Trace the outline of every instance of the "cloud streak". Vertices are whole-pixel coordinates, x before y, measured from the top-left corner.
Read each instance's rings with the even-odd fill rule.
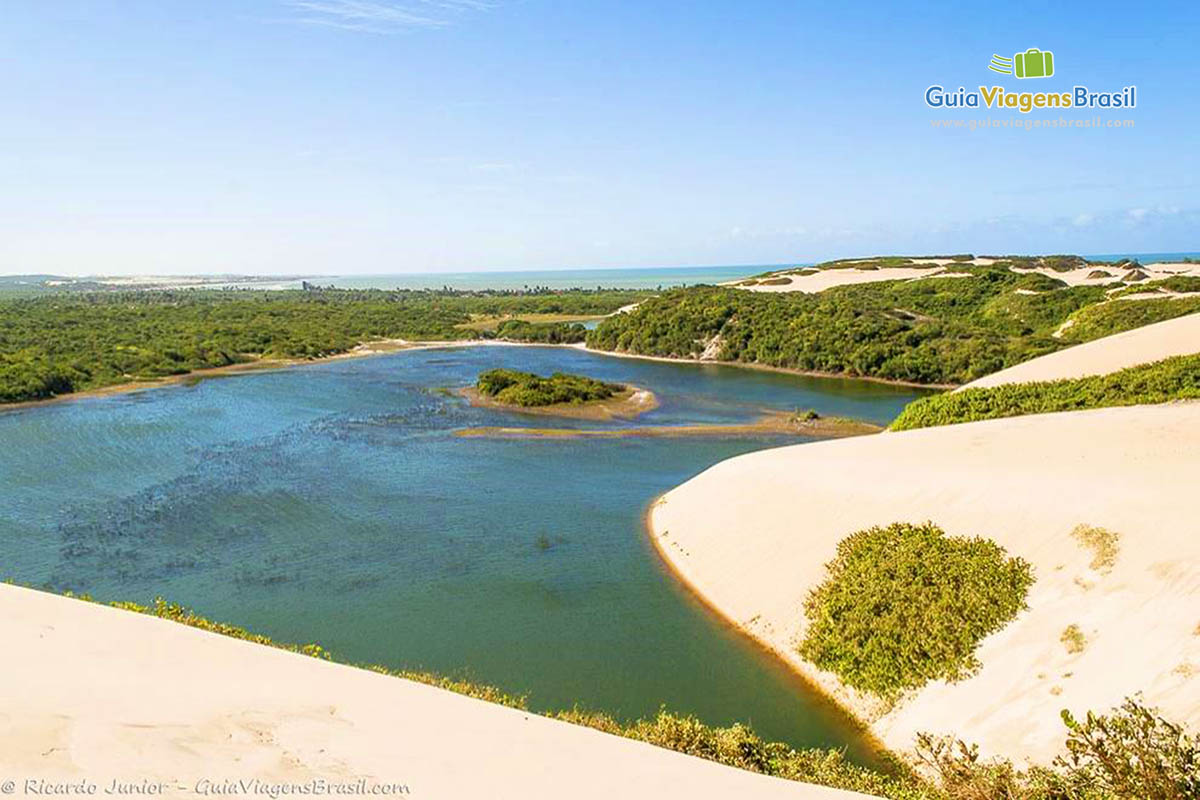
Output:
[[[467,14],[483,12],[495,8],[498,4],[489,0],[409,0],[403,3],[377,2],[370,0],[283,0],[283,4],[296,14],[290,21],[300,24],[359,32],[386,35],[417,29],[432,29],[448,27]]]

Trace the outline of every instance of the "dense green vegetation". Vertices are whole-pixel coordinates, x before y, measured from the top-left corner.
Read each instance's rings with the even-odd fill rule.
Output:
[[[1067,728],[1066,755],[1056,759],[1050,767],[1018,768],[1005,758],[981,759],[977,748],[958,740],[921,735],[916,744],[916,758],[933,779],[925,781],[896,761],[886,773],[851,764],[838,750],[796,749],[780,743],[765,742],[746,726],[712,727],[696,719],[662,711],[654,718],[623,725],[607,715],[576,711],[558,713],[557,718],[745,770],[897,800],[1175,800],[1200,797],[1200,743],[1179,726],[1164,719],[1134,698],[1108,714],[1089,713],[1079,721],[1065,711],[1061,712]]]
[[[924,780],[890,755],[884,754],[886,773],[850,763],[841,751],[815,748],[798,750],[782,743],[766,742],[745,725],[709,726],[695,718],[662,710],[654,718],[622,723],[606,714],[576,709],[548,714],[555,718],[748,771],[898,800],[1120,800],[1135,798],[1171,800],[1196,797],[1200,791],[1200,744],[1181,727],[1164,719],[1135,699],[1129,699],[1118,709],[1105,715],[1090,712],[1080,721],[1062,711],[1068,732],[1065,755],[1048,768],[1019,769],[1006,759],[980,760],[978,749],[957,740],[920,736],[916,748],[917,759],[932,772],[933,780]],[[124,602],[111,603],[115,607],[146,614],[231,637],[332,661],[331,653],[316,643],[301,645],[281,643],[236,626],[209,620],[190,610],[159,598],[150,606]],[[510,707],[527,709],[527,699],[494,687],[424,672],[396,670],[377,665],[355,665],[378,673],[412,680]]]
[[[986,539],[948,537],[936,525],[896,523],[885,528],[875,527],[852,534],[838,544],[836,558],[827,565],[827,579],[811,592],[804,605],[809,627],[799,652],[819,667],[836,673],[849,686],[890,699],[935,679],[956,680],[967,676],[978,667],[974,652],[980,641],[1009,622],[1024,606],[1025,595],[1033,580],[1032,567],[1020,558],[1008,558],[1003,548]]]
[[[1139,294],[1147,292],[1162,291],[1184,294],[1200,293],[1200,276],[1190,275],[1174,275],[1167,278],[1159,279],[1127,287],[1110,295],[1114,298],[1132,294]]]
[[[918,399],[909,404],[891,425],[892,430],[903,430],[1005,417],[1105,407],[1161,403],[1175,400],[1200,398],[1200,355],[1175,357],[1151,364],[1132,367],[1108,375],[967,389]]]
[[[1067,256],[1009,260],[991,267],[954,266],[971,277],[932,277],[918,281],[893,281],[835,287],[819,293],[759,293],[724,287],[698,287],[676,290],[642,303],[636,310],[607,319],[587,337],[589,347],[665,357],[696,358],[710,346],[716,349],[717,359],[820,372],[934,384],[961,383],[1069,345],[1199,310],[1200,297],[1128,302],[1105,302],[1107,286],[1068,286],[1053,277],[1008,269],[1008,265],[1041,266],[1062,270],[1079,267],[1083,260]],[[904,259],[874,259],[880,266]],[[838,262],[831,266],[854,267],[854,263]]]
[[[567,344],[583,342],[586,337],[587,329],[580,323],[533,323],[521,320],[506,320],[498,325],[494,336],[499,339],[533,343],[558,344]]]
[[[1154,281],[1146,286],[1160,287],[1169,291],[1183,293],[1193,293],[1200,292],[1200,276],[1194,275],[1175,275],[1168,278]]]
[[[856,376],[867,376],[926,383],[961,383],[1062,347],[1063,343],[1051,335],[1072,313],[1105,299],[1102,287],[1055,288],[1036,294],[1018,294],[1018,288],[1048,288],[1053,279],[994,268],[963,267],[973,278],[930,278],[919,281],[893,281],[832,288],[819,293],[756,293],[730,288],[702,287],[674,291],[642,303],[636,310],[607,319],[588,336],[589,347],[659,356],[695,358],[713,341],[719,343],[718,359]]]
[[[1200,297],[1186,297],[1122,301],[1113,301],[1083,308],[1070,317],[1068,326],[1063,329],[1060,340],[1063,345],[1077,344],[1154,323],[1164,321],[1200,311]]]
[[[1009,270],[1007,265],[1069,268],[1075,257],[1009,258],[997,267],[953,266],[970,278],[937,277],[832,288],[820,293],[756,293],[722,287],[692,287],[662,294],[630,290],[576,290],[556,292],[354,291],[322,289],[280,292],[237,291],[63,292],[0,300],[0,402],[32,400],[141,379],[152,379],[264,358],[305,359],[340,353],[370,339],[449,340],[488,338],[559,344],[586,340],[592,348],[695,359],[711,345],[720,360],[931,384],[964,382],[1061,347],[1200,310],[1200,296],[1105,303],[1106,287],[1068,287],[1052,277]],[[569,322],[504,319],[491,331],[477,321],[525,315],[600,316],[640,300],[638,309],[605,319],[595,332]],[[1175,291],[1195,291],[1195,277],[1177,276],[1145,285]],[[875,267],[908,263],[903,257],[871,259]],[[832,262],[823,268],[856,266],[850,262]]]
[[[262,358],[309,359],[344,352],[370,339],[453,340],[491,337],[496,334],[464,327],[475,317],[526,314],[604,315],[648,295],[638,291],[576,291],[533,294],[405,291],[323,291],[223,292],[195,291],[85,294],[65,293],[0,301],[0,403],[33,400],[140,379],[151,379]],[[556,334],[539,326],[509,326],[503,338],[542,341]]]
[[[504,404],[525,407],[538,407],[564,403],[577,404],[608,399],[625,390],[625,385],[602,382],[588,377],[558,372],[547,378],[530,373],[504,369],[493,369],[479,375],[476,387],[481,394]]]
[[[0,300],[0,402],[32,400],[142,379],[152,379],[264,358],[309,359],[344,352],[370,339],[449,340],[489,338],[560,344],[587,340],[592,348],[695,359],[711,345],[720,360],[931,384],[964,382],[1064,346],[1200,310],[1200,297],[1104,303],[1106,287],[1066,287],[1054,278],[1009,270],[1006,265],[1070,267],[1074,257],[1010,258],[998,267],[954,266],[971,278],[938,277],[833,288],[821,293],[755,293],[721,287],[692,287],[655,296],[647,291],[576,290],[556,292],[348,291],[322,289],[281,292],[236,291],[64,292]],[[573,323],[506,319],[489,331],[478,320],[526,315],[601,316],[640,300],[638,309],[606,319],[594,332]],[[1161,281],[1161,289],[1194,291],[1195,280],[1179,276]],[[907,262],[903,258],[872,259],[878,267]],[[855,265],[849,262],[832,262],[824,268]]]

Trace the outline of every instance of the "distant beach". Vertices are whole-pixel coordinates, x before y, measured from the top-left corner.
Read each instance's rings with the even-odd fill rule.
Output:
[[[309,283],[349,289],[439,289],[445,287],[461,290],[518,290],[535,287],[554,289],[606,287],[633,288],[671,288],[704,284],[714,284],[747,277],[770,270],[799,265],[790,263],[777,265],[726,265],[720,266],[508,271],[486,271],[332,276],[307,279]]]

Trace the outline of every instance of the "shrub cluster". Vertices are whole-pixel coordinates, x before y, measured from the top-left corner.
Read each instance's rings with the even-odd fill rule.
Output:
[[[827,565],[828,576],[806,599],[807,633],[798,651],[820,668],[834,672],[849,686],[890,699],[935,679],[956,680],[967,676],[979,667],[974,651],[983,638],[1003,627],[1024,608],[1026,594],[1034,579],[1031,565],[1019,558],[1009,558],[1003,548],[987,539],[950,537],[934,524],[895,523],[887,527],[875,527],[852,534],[838,544],[836,558]]]
[[[1050,767],[1017,768],[1007,759],[982,760],[977,749],[958,740],[920,735],[916,749],[917,757],[933,774],[937,787],[935,797],[950,800],[1144,800],[1183,800],[1200,797],[1200,743],[1180,726],[1166,720],[1136,698],[1127,698],[1121,706],[1106,715],[1090,712],[1080,721],[1064,709],[1060,714],[1069,731],[1065,744],[1066,755],[1056,758]]]
[[[1132,367],[1107,375],[1052,381],[973,388],[921,398],[909,404],[891,425],[891,430],[903,430],[1014,416],[1106,407],[1161,403],[1174,400],[1200,398],[1200,355],[1174,357],[1150,364]]]
[[[624,385],[599,381],[588,377],[558,372],[547,378],[530,373],[504,369],[493,369],[480,374],[475,388],[482,394],[504,404],[525,407],[538,407],[564,403],[577,404],[608,399],[625,390]]]
[[[1085,524],[1079,524],[1072,530],[1071,535],[1078,543],[1092,552],[1093,557],[1089,565],[1090,568],[1104,574],[1110,573],[1115,564],[1120,551],[1120,535],[1107,529]]]

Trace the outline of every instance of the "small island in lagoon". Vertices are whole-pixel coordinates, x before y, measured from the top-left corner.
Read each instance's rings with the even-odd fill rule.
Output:
[[[597,420],[606,420],[616,418],[631,419],[658,407],[658,400],[652,392],[634,386],[600,381],[586,376],[557,372],[548,377],[507,369],[492,369],[480,374],[475,386],[463,388],[460,393],[476,406],[496,408],[525,413]]]
[[[651,391],[625,384],[605,382],[584,376],[557,372],[548,377],[506,369],[493,369],[480,374],[475,386],[462,389],[458,392],[474,405],[526,413],[595,420],[630,419],[659,407],[658,399]],[[734,436],[784,434],[840,437],[878,432],[881,428],[870,423],[841,417],[825,417],[812,410],[788,412],[766,410],[757,421],[731,424],[711,424],[644,426],[594,430],[567,428],[484,427],[461,429],[456,435],[473,437],[576,438],[616,438],[634,436]]]

